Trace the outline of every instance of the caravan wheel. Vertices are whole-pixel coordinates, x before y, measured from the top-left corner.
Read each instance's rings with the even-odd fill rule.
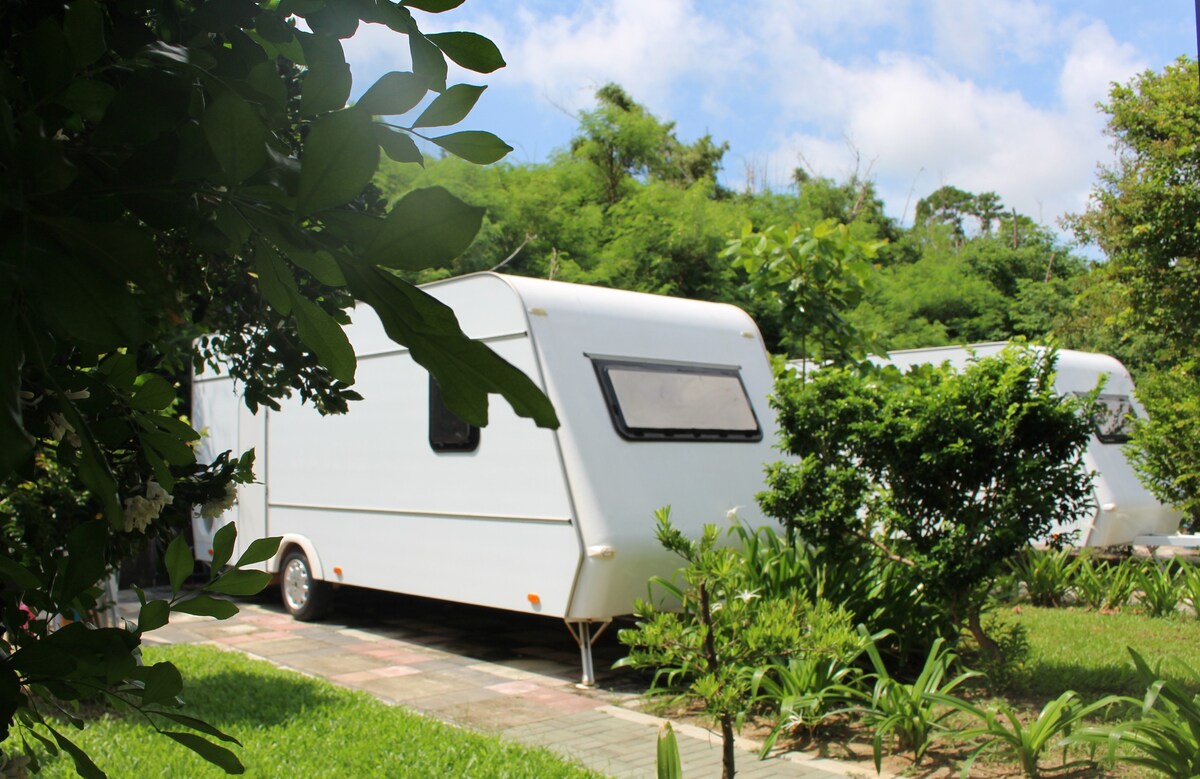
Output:
[[[289,613],[296,619],[302,621],[314,621],[319,619],[327,612],[331,602],[332,590],[327,582],[314,579],[309,562],[304,552],[298,549],[294,549],[285,556],[281,570],[280,583],[283,604]]]

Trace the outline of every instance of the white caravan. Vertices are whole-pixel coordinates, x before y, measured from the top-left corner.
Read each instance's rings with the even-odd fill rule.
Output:
[[[1128,545],[1160,546],[1165,545],[1200,546],[1200,536],[1178,534],[1182,514],[1162,504],[1143,486],[1125,455],[1123,444],[1128,441],[1132,416],[1146,414],[1136,399],[1133,381],[1127,369],[1116,359],[1108,355],[1061,349],[1057,352],[1055,388],[1062,394],[1085,394],[1094,390],[1103,376],[1105,381],[1098,400],[1107,411],[1100,420],[1083,456],[1084,467],[1095,473],[1094,488],[1095,512],[1075,523],[1054,527],[1054,532],[1077,532],[1075,543],[1080,546],[1098,547]],[[945,362],[960,370],[974,357],[994,356],[1007,346],[1006,341],[977,344],[894,351],[889,354],[889,361],[901,368],[927,363],[938,364]]]
[[[446,410],[428,373],[387,336],[371,308],[358,307],[347,331],[358,358],[356,389],[365,397],[345,415],[324,417],[293,399],[279,411],[248,412],[231,378],[206,371],[193,379],[193,422],[206,433],[198,457],[208,461],[223,451],[256,448],[259,482],[239,488],[236,506],[217,520],[194,520],[195,556],[211,560],[211,536],[223,523],[237,521],[239,551],[258,537],[282,536],[280,551],[265,569],[279,575],[285,606],[300,620],[319,617],[331,584],[352,585],[563,618],[581,646],[584,682],[592,683],[591,644],[613,617],[630,613],[653,575],[669,576],[682,562],[656,542],[655,509],[669,505],[675,525],[691,536],[736,512],[752,525],[763,522],[754,497],[764,484],[764,464],[777,458],[775,415],[767,406],[773,375],[760,333],[749,315],[732,306],[484,272],[430,284],[423,289],[453,309],[466,335],[482,341],[533,379],[555,405],[562,426],[556,431],[540,429],[493,396],[487,428],[471,428]]]

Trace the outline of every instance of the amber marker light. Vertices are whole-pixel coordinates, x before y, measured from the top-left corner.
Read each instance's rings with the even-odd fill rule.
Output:
[[[528,601],[534,606],[538,606],[541,602],[540,595],[536,593],[529,593],[527,596]]]
[[[342,577],[343,573],[343,569],[340,567],[334,567],[333,572],[336,576],[341,577]]]

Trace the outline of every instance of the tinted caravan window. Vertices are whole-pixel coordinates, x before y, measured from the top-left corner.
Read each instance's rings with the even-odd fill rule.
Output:
[[[1097,397],[1095,409],[1095,433],[1099,441],[1106,444],[1122,444],[1129,441],[1135,414],[1129,395],[1101,394]],[[1088,393],[1075,393],[1082,396]]]
[[[429,381],[429,442],[434,451],[474,451],[478,446],[480,438],[480,429],[462,420],[445,405],[439,385],[431,375]]]
[[[737,368],[659,364],[595,359],[593,363],[615,428],[622,437],[631,440],[695,440],[758,441],[762,439],[762,432]]]

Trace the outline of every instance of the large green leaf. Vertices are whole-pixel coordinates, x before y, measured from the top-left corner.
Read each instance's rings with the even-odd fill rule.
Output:
[[[172,611],[201,616],[210,616],[220,620],[227,619],[237,614],[239,610],[236,605],[226,600],[216,598],[206,595],[198,595],[192,598],[179,602],[172,607]]]
[[[57,98],[58,104],[78,113],[87,120],[93,122],[101,121],[108,106],[116,94],[116,90],[110,85],[100,81],[83,78],[79,78],[71,82],[63,92]]]
[[[402,0],[402,5],[431,13],[440,13],[457,7],[462,4],[465,0]]]
[[[0,575],[20,589],[35,589],[43,587],[45,583],[42,577],[30,571],[23,565],[5,554],[0,554]]]
[[[276,311],[285,316],[291,314],[294,300],[300,296],[295,280],[287,264],[272,247],[262,240],[255,240],[254,265],[258,278],[258,286],[265,299]]]
[[[229,183],[239,183],[255,173],[262,167],[267,158],[266,144],[268,132],[254,108],[232,90],[220,94],[204,112],[201,124],[210,147]]]
[[[281,537],[268,537],[257,539],[245,550],[236,563],[236,568],[264,561],[273,557],[278,551],[281,541]]]
[[[452,411],[468,423],[482,426],[487,424],[487,397],[489,393],[500,393],[519,415],[532,418],[540,427],[556,428],[559,423],[551,403],[533,381],[482,343],[466,338],[450,308],[384,269],[348,260],[342,266],[350,288],[356,297],[374,308],[390,338],[409,349],[413,359],[430,371],[440,384],[445,402]]]
[[[389,72],[382,76],[373,84],[356,104],[359,109],[373,115],[397,115],[406,113],[417,105],[428,91],[426,79],[410,72]]]
[[[173,594],[178,595],[186,579],[194,571],[194,562],[192,553],[183,536],[179,535],[174,538],[168,546],[165,555],[165,562]]]
[[[234,753],[195,734],[191,733],[171,731],[160,731],[165,735],[191,750],[204,759],[222,769],[228,774],[242,774],[245,770],[243,765]]]
[[[489,164],[500,160],[513,149],[492,133],[481,131],[462,131],[428,139],[458,157],[477,164]]]
[[[299,215],[307,215],[345,204],[362,192],[374,174],[379,162],[379,148],[373,136],[373,123],[369,113],[350,108],[324,115],[313,122],[304,145],[297,208]]]
[[[417,31],[413,29],[409,34],[410,55],[412,60],[413,70],[417,75],[423,77],[430,89],[441,93],[445,88],[448,70],[445,58],[439,48]]]
[[[143,374],[138,377],[135,386],[135,390],[129,401],[130,407],[142,411],[158,411],[166,408],[176,401],[177,395],[171,383],[164,378],[155,374]]]
[[[328,313],[306,297],[298,296],[293,300],[292,311],[301,341],[314,353],[333,378],[347,384],[353,383],[357,363],[353,348],[340,324]]]
[[[384,153],[391,159],[397,162],[406,163],[410,162],[423,165],[425,159],[416,144],[408,134],[395,130],[376,122],[374,130],[376,139]]]
[[[476,33],[457,31],[427,35],[427,38],[441,49],[445,55],[462,67],[480,73],[490,73],[506,65],[499,49],[490,39]]]
[[[301,97],[300,110],[302,115],[309,116],[342,109],[346,104],[350,96],[352,85],[352,77],[349,65],[343,62],[322,62],[310,68],[305,74],[301,83]]]
[[[103,10],[94,0],[73,0],[68,6],[64,17],[63,30],[71,51],[76,67],[81,69],[93,63],[106,53],[108,48],[105,40]]]
[[[64,736],[56,729],[49,727],[57,745],[71,756],[76,773],[84,779],[106,779],[106,776],[92,760],[85,751],[69,739]]]
[[[211,562],[211,573],[213,578],[220,574],[232,555],[237,535],[236,523],[230,522],[219,529],[213,536],[213,550]]]
[[[171,610],[169,602],[160,598],[146,603],[141,607],[137,623],[139,631],[148,632],[156,630],[168,624]]]
[[[217,593],[239,596],[247,596],[256,594],[270,583],[272,575],[263,571],[232,569],[220,575],[209,584],[208,589]]]
[[[164,717],[227,742],[241,746],[241,742],[233,736],[225,733],[208,723],[193,717],[176,712],[166,711],[156,711],[155,715]]]
[[[367,255],[369,262],[387,267],[413,270],[437,266],[455,258],[468,248],[480,228],[486,209],[466,204],[440,186],[411,191],[393,206],[383,226],[368,249]]]
[[[161,662],[148,666],[141,666],[135,674],[135,678],[140,679],[144,685],[142,692],[142,705],[171,703],[183,690],[183,679],[177,668],[169,662]]]
[[[416,128],[454,125],[465,118],[475,104],[486,87],[463,84],[456,84],[437,97],[422,113],[412,126]]]

